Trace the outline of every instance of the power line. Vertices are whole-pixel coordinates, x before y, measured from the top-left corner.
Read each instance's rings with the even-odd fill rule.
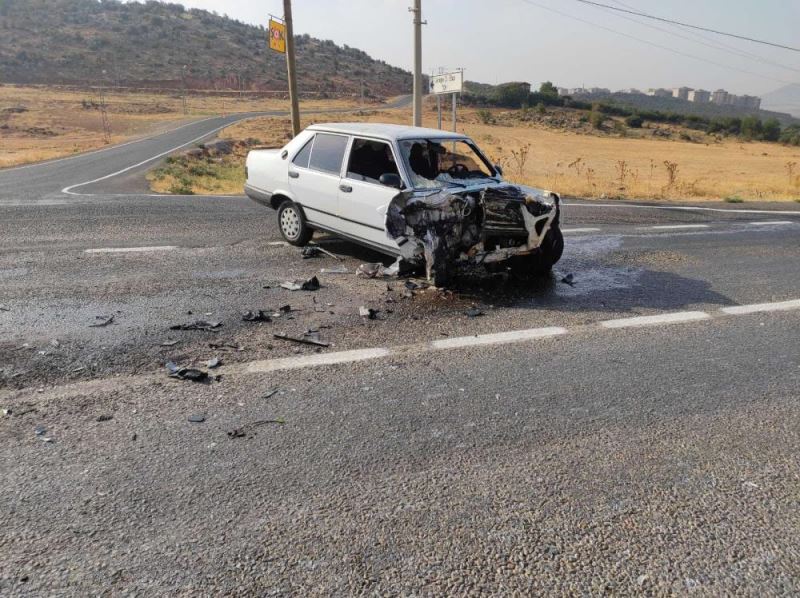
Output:
[[[528,4],[560,15],[610,32],[681,56],[690,58],[722,68],[774,81],[785,84],[791,84],[794,82],[734,67],[720,63],[698,56],[684,52],[637,37],[594,22],[589,20],[578,17],[538,3],[531,0],[520,0]]]
[[[584,4],[591,5],[647,18],[667,23],[681,26],[725,36],[731,37],[747,41],[771,46],[796,52],[800,52],[800,48],[793,47],[758,39],[699,26],[659,17],[636,11],[626,9],[588,0],[575,0]]]
[[[615,16],[670,35],[717,50],[734,54],[741,57],[780,68],[800,73],[800,69],[785,65],[771,60],[755,54],[718,41],[712,41],[709,37],[690,31],[685,31],[686,35],[624,15],[611,13]],[[628,7],[626,4],[612,0],[617,4]]]

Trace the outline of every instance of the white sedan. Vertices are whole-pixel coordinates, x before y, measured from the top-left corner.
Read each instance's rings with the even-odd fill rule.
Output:
[[[564,241],[559,227],[560,199],[555,193],[503,182],[501,167],[492,164],[469,137],[437,130],[388,124],[342,123],[312,125],[279,150],[253,150],[248,154],[246,192],[250,198],[277,211],[280,232],[288,242],[301,247],[309,242],[315,230],[326,231],[382,252],[414,262],[425,262],[429,278],[438,286],[446,282],[453,265],[462,262],[490,265],[510,261],[536,272],[547,272],[561,257]]]

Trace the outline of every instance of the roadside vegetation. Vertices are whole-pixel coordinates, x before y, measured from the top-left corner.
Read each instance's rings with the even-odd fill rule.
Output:
[[[589,198],[723,200],[735,203],[747,201],[800,199],[800,150],[797,146],[759,141],[746,142],[732,137],[714,135],[672,124],[626,123],[628,117],[603,115],[600,129],[586,115],[574,110],[547,107],[543,113],[539,108],[511,110],[482,107],[460,111],[459,130],[472,136],[493,161],[503,166],[506,178],[519,183],[548,188],[569,195]],[[221,133],[221,138],[233,140],[256,138],[266,147],[282,147],[291,136],[289,120],[281,118],[258,118],[232,125]],[[408,111],[385,111],[375,110],[346,115],[346,121],[409,123]],[[234,171],[240,179],[228,181],[220,193],[242,192],[244,169]],[[202,176],[193,177],[184,167],[185,182],[196,192],[209,187]],[[342,115],[322,114],[302,121],[303,128],[315,122],[342,120]],[[436,127],[435,103],[427,102],[423,125]],[[245,153],[236,153],[230,160],[244,162]],[[166,179],[153,188],[164,192]]]

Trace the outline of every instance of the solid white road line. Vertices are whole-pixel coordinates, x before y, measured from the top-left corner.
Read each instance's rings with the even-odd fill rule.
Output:
[[[644,229],[659,230],[669,230],[692,229],[707,229],[711,226],[704,224],[680,224],[678,225],[656,225],[645,227],[639,227]]]
[[[362,361],[385,357],[391,354],[390,349],[380,348],[374,348],[322,354],[317,354],[294,357],[252,362],[248,365],[246,371],[250,373],[263,373],[284,370]]]
[[[597,232],[601,232],[602,228],[569,228],[567,229],[562,229],[562,233],[584,233]]]
[[[62,193],[76,196],[87,195],[91,196],[93,194],[87,194],[75,193],[71,190],[106,180],[147,164],[161,158],[210,136],[219,131],[229,127],[236,123],[255,118],[251,116],[237,121],[225,124],[208,131],[192,140],[166,151],[151,157],[143,161],[118,171],[89,181],[72,185],[62,189]]]
[[[148,246],[144,247],[109,248],[100,248],[86,249],[84,253],[93,254],[118,253],[132,253],[153,252],[166,251],[178,249],[178,246]]]
[[[651,316],[643,316],[610,320],[600,322],[601,327],[614,329],[621,328],[647,326],[697,321],[711,318],[711,316],[705,312],[699,311],[686,311],[684,312],[676,312]]]
[[[747,224],[757,226],[768,225],[789,225],[795,223],[791,221],[754,221]]]
[[[110,151],[137,143],[151,140],[164,135],[172,133],[187,127],[209,121],[220,117],[210,117],[203,119],[193,121],[169,130],[146,137],[137,139],[111,146],[60,158],[13,167],[5,168],[0,168],[0,174],[15,171],[50,165]]]
[[[789,301],[736,306],[721,308],[721,312],[731,315],[740,315],[756,313],[800,309],[800,300],[789,300]]]
[[[631,208],[642,209],[667,210],[690,211],[701,211],[731,213],[750,214],[792,215],[800,216],[800,211],[757,210],[755,209],[732,209],[716,208],[693,206],[655,206],[636,204],[626,204],[564,203],[562,205],[576,208],[585,207]]]
[[[437,350],[461,348],[476,346],[480,346],[504,344],[523,342],[530,340],[562,335],[567,333],[566,328],[556,327],[521,330],[481,335],[449,338],[433,341],[429,344],[430,348]]]

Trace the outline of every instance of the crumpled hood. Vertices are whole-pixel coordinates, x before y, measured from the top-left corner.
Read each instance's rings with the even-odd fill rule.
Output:
[[[429,191],[402,191],[394,198],[388,207],[386,219],[387,234],[399,245],[402,256],[407,259],[418,259],[424,255],[429,271],[446,262],[469,260],[481,263],[501,261],[517,255],[529,254],[537,250],[551,227],[558,224],[560,199],[557,195],[541,189],[503,183]]]

